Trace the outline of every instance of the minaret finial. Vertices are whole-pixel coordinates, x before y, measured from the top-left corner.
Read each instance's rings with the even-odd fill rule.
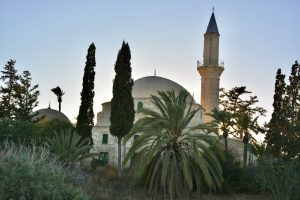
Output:
[[[48,109],[51,109],[51,106],[49,101],[49,104]]]
[[[212,12],[213,14],[214,12],[214,7],[213,5]]]
[[[154,71],[154,76],[156,76],[156,68]]]

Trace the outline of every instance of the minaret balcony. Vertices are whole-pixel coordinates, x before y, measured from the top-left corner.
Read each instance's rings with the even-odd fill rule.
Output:
[[[204,61],[202,60],[197,60],[197,68],[203,66],[204,66],[204,65]],[[224,61],[220,60],[217,66],[224,67]],[[205,65],[206,66],[216,66],[214,65]]]

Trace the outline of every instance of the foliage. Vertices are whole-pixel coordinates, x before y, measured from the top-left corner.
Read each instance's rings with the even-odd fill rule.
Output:
[[[51,90],[57,97],[59,105],[59,111],[61,111],[61,107],[62,97],[65,93],[65,91],[64,93],[58,85],[56,88],[52,88]]]
[[[82,191],[65,182],[66,179],[75,175],[70,171],[62,167],[55,159],[51,157],[47,149],[42,149],[23,147],[21,146],[17,147],[12,144],[7,143],[1,146],[0,155],[0,199],[22,199],[26,200],[37,199],[62,199],[71,200],[75,199],[82,200],[88,198]]]
[[[287,85],[284,80],[285,76],[281,73],[281,69],[278,69],[276,76],[275,89],[274,99],[273,106],[274,110],[272,114],[272,117],[268,125],[268,129],[265,140],[268,145],[268,149],[272,152],[274,156],[288,158],[288,159],[299,158],[300,154],[299,148],[300,140],[300,74],[300,65],[296,62],[292,65],[291,72],[289,79],[289,84]]]
[[[41,135],[51,137],[54,135],[54,132],[60,132],[66,129],[72,129],[72,131],[75,131],[75,129],[72,124],[69,123],[58,119],[53,119],[49,121],[48,121],[45,123],[38,124],[41,130]]]
[[[20,81],[16,84],[15,91],[15,102],[16,106],[14,111],[15,113],[15,118],[20,120],[29,121],[30,121],[32,117],[31,115],[33,110],[37,105],[38,107],[38,97],[40,93],[37,89],[39,85],[31,85],[31,73],[28,71],[23,71],[22,75],[20,77]]]
[[[248,145],[251,138],[251,134],[249,133],[252,131],[257,132],[260,130],[257,130],[259,126],[257,125],[257,121],[258,117],[257,117],[254,119],[252,119],[252,117],[249,113],[245,112],[246,113],[243,113],[238,117],[236,122],[237,124],[237,128],[241,135],[243,135],[244,150],[243,161],[243,166],[246,166],[247,162],[248,154]]]
[[[34,123],[25,121],[18,120],[14,120],[7,118],[4,118],[0,119],[0,143],[2,143],[7,140],[11,142],[17,143],[30,144],[38,142],[40,140],[39,129]]]
[[[79,114],[78,114],[76,127],[77,131],[82,137],[83,138],[89,138],[91,144],[92,142],[92,128],[94,125],[93,119],[94,119],[93,105],[94,91],[94,84],[95,74],[94,67],[96,66],[95,53],[96,48],[93,42],[89,47],[88,49],[88,53],[86,57],[86,64],[84,69],[84,73],[82,86],[81,99],[81,104],[79,110]]]
[[[111,123],[110,128],[110,132],[112,135],[117,137],[118,143],[118,175],[121,176],[121,142],[123,137],[128,134],[128,133],[132,127],[134,119],[135,113],[134,108],[134,104],[132,94],[133,81],[131,77],[131,61],[130,63],[131,57],[130,48],[128,44],[123,41],[122,46],[118,53],[117,59],[115,65],[115,69],[116,75],[113,84],[113,96],[111,102],[111,115],[110,119]]]
[[[88,145],[88,138],[83,139],[82,141],[81,136],[74,132],[73,133],[71,129],[67,129],[59,133],[56,132],[54,137],[50,138],[47,139],[51,152],[52,152],[57,155],[59,159],[63,164],[68,166],[70,165],[74,165],[76,162],[89,157],[93,156],[94,155],[89,153],[89,152],[92,147],[91,145]]]
[[[230,127],[232,127],[233,123],[232,114],[228,112],[225,110],[220,110],[216,108],[214,108],[211,113],[208,113],[208,115],[212,117],[212,121],[208,124],[212,127],[217,129],[216,131],[213,131],[218,133],[218,128],[219,130],[220,129],[222,133],[222,137],[224,138],[224,142],[225,150],[228,151],[228,141],[227,139],[229,135],[231,132]]]
[[[276,159],[268,157],[264,157],[259,161],[260,170],[262,173],[262,180],[265,188],[269,189],[271,192],[274,200],[289,200],[292,196],[300,198],[299,187],[300,180],[299,165],[299,161],[289,161],[280,159]]]
[[[136,156],[136,160],[142,160],[142,162],[133,162],[131,170],[133,178],[137,183],[142,178],[146,177],[146,184],[155,197],[160,190],[164,195],[164,197],[170,196],[171,198],[175,195],[180,199],[190,199],[189,193],[196,189],[198,198],[200,198],[200,185],[204,183],[211,187],[220,187],[222,182],[222,170],[219,162],[217,158],[217,154],[222,152],[215,152],[212,147],[218,142],[215,136],[204,134],[206,126],[202,124],[194,127],[189,127],[189,123],[197,111],[191,109],[192,103],[187,101],[188,91],[182,90],[177,96],[174,91],[164,92],[159,92],[159,96],[152,96],[152,100],[155,110],[145,109],[138,111],[145,116],[137,121],[128,135],[124,138],[126,142],[136,134],[141,134],[134,142],[125,158],[125,163],[131,158]]]
[[[244,97],[248,94],[251,94],[251,92],[246,90],[246,87],[235,87],[228,91],[224,89],[220,89],[220,103],[222,112],[226,112],[231,118],[227,123],[226,129],[222,130],[224,135],[224,131],[232,130],[228,133],[238,138],[243,140],[244,144],[244,166],[246,165],[247,159],[247,151],[249,142],[252,137],[252,133],[256,134],[259,132],[263,133],[264,129],[258,125],[257,121],[259,116],[265,115],[266,111],[265,109],[255,105],[258,101],[257,96],[252,96]],[[219,121],[219,126],[222,125]]]
[[[19,77],[15,68],[15,65],[16,61],[14,60],[9,60],[5,66],[3,71],[1,71],[2,75],[0,79],[4,82],[4,86],[1,86],[0,89],[1,98],[0,101],[0,117],[3,118],[10,118],[14,116],[15,102],[14,104],[15,99],[15,95],[16,93],[15,88],[19,79]]]
[[[2,72],[1,80],[4,82],[4,86],[1,86],[0,91],[1,96],[0,103],[0,118],[12,118],[21,120],[30,121],[33,108],[38,105],[38,97],[40,93],[37,89],[39,85],[31,85],[31,75],[29,71],[24,71],[20,76],[15,68],[15,61],[10,59],[5,66]]]

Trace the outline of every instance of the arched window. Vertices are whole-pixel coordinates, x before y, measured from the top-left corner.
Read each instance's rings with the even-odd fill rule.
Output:
[[[137,111],[139,111],[143,109],[143,104],[140,100],[137,105]]]
[[[108,134],[103,134],[102,140],[102,144],[107,144],[108,142]]]

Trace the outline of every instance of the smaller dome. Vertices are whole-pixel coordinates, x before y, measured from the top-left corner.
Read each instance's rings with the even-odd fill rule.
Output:
[[[31,119],[34,121],[36,120],[41,123],[50,121],[56,119],[66,122],[71,124],[71,122],[66,115],[61,112],[57,110],[52,109],[49,107],[50,108],[41,109],[34,112],[32,114],[34,117]]]

